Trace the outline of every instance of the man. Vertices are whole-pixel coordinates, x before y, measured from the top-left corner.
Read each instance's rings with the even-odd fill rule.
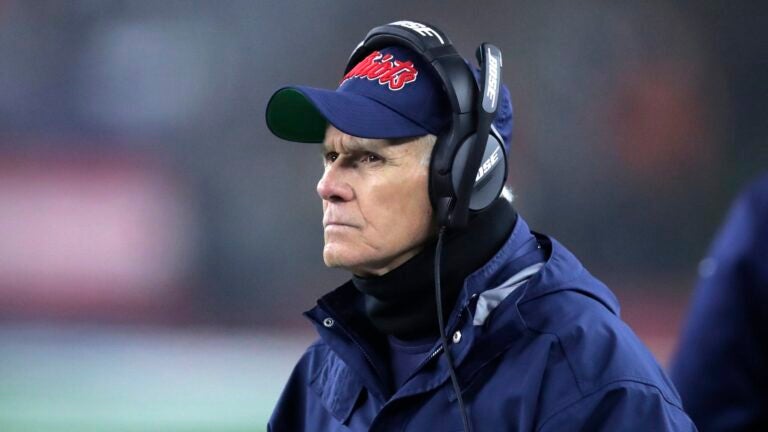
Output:
[[[679,350],[673,362],[672,377],[681,392],[685,407],[702,431],[747,431],[768,430],[768,327],[765,320],[768,315],[768,175],[764,175],[747,187],[736,200],[708,255],[700,264],[700,276]]]
[[[395,45],[377,48],[350,67],[336,91],[302,87],[285,87],[274,94],[267,107],[267,124],[278,137],[301,142],[323,142],[324,173],[316,188],[323,204],[324,247],[323,256],[326,265],[351,271],[353,279],[320,299],[317,306],[306,313],[321,337],[302,356],[283,392],[269,423],[270,431],[567,431],[571,430],[640,431],[696,430],[681,408],[678,395],[649,352],[619,318],[616,298],[604,285],[591,276],[567,250],[554,239],[533,233],[514,209],[508,192],[498,197],[484,210],[472,213],[466,229],[448,229],[437,268],[435,244],[441,217],[434,204],[431,167],[446,140],[445,129],[453,127],[447,85],[423,57],[405,46]],[[493,127],[508,154],[513,112],[506,88],[491,99],[499,102]],[[432,27],[408,21],[389,25],[410,29],[422,36],[448,39]],[[437,318],[444,318],[449,341],[442,345]],[[440,281],[444,314],[439,314],[434,287]],[[485,174],[485,168],[472,176],[477,184]]]

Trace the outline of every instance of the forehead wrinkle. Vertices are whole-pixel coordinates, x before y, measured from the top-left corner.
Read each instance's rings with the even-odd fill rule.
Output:
[[[323,147],[325,151],[336,150],[345,153],[349,153],[365,151],[377,151],[389,146],[389,141],[382,139],[374,139],[357,137],[337,131],[336,132],[329,134],[326,134],[326,138],[323,143]],[[327,138],[330,135],[330,139]]]

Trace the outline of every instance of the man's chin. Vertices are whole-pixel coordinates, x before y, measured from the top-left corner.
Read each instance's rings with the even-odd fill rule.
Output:
[[[358,276],[368,277],[371,276],[380,276],[398,267],[420,252],[422,248],[420,247],[411,249],[403,252],[395,256],[383,256],[372,254],[366,255],[358,249],[345,247],[347,245],[336,242],[326,243],[323,252],[323,257],[325,265],[330,268],[339,268],[350,272]]]
[[[351,266],[355,266],[359,264],[359,254],[352,253],[351,251],[340,250],[336,245],[328,245],[324,248],[323,257],[325,265],[330,268],[338,268],[347,270]],[[357,260],[352,258],[357,254]]]
[[[325,265],[330,268],[336,268],[348,271],[359,276],[368,276],[372,275],[370,268],[370,260],[366,259],[358,252],[336,247],[336,245],[327,245],[324,250],[323,257]]]

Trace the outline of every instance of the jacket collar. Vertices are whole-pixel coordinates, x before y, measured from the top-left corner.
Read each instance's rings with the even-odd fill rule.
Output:
[[[539,273],[530,280],[521,302],[526,302],[542,296],[565,290],[576,291],[593,299],[600,303],[616,316],[620,316],[620,307],[616,297],[607,286],[587,271],[576,257],[557,240],[540,234],[536,234],[543,246],[551,250],[550,256],[546,263]]]

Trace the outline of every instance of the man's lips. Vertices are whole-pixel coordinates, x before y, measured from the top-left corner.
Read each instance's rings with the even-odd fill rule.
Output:
[[[360,226],[344,214],[346,212],[340,210],[334,206],[330,206],[324,209],[323,220],[323,228],[334,227],[342,227],[357,228]]]
[[[356,226],[352,224],[347,223],[338,221],[330,221],[328,222],[324,222],[324,228],[333,227],[345,227],[356,228]]]
[[[346,227],[350,227],[354,228],[359,226],[341,215],[333,214],[338,212],[331,211],[329,208],[325,213],[323,219],[323,227],[326,228],[330,226]]]

